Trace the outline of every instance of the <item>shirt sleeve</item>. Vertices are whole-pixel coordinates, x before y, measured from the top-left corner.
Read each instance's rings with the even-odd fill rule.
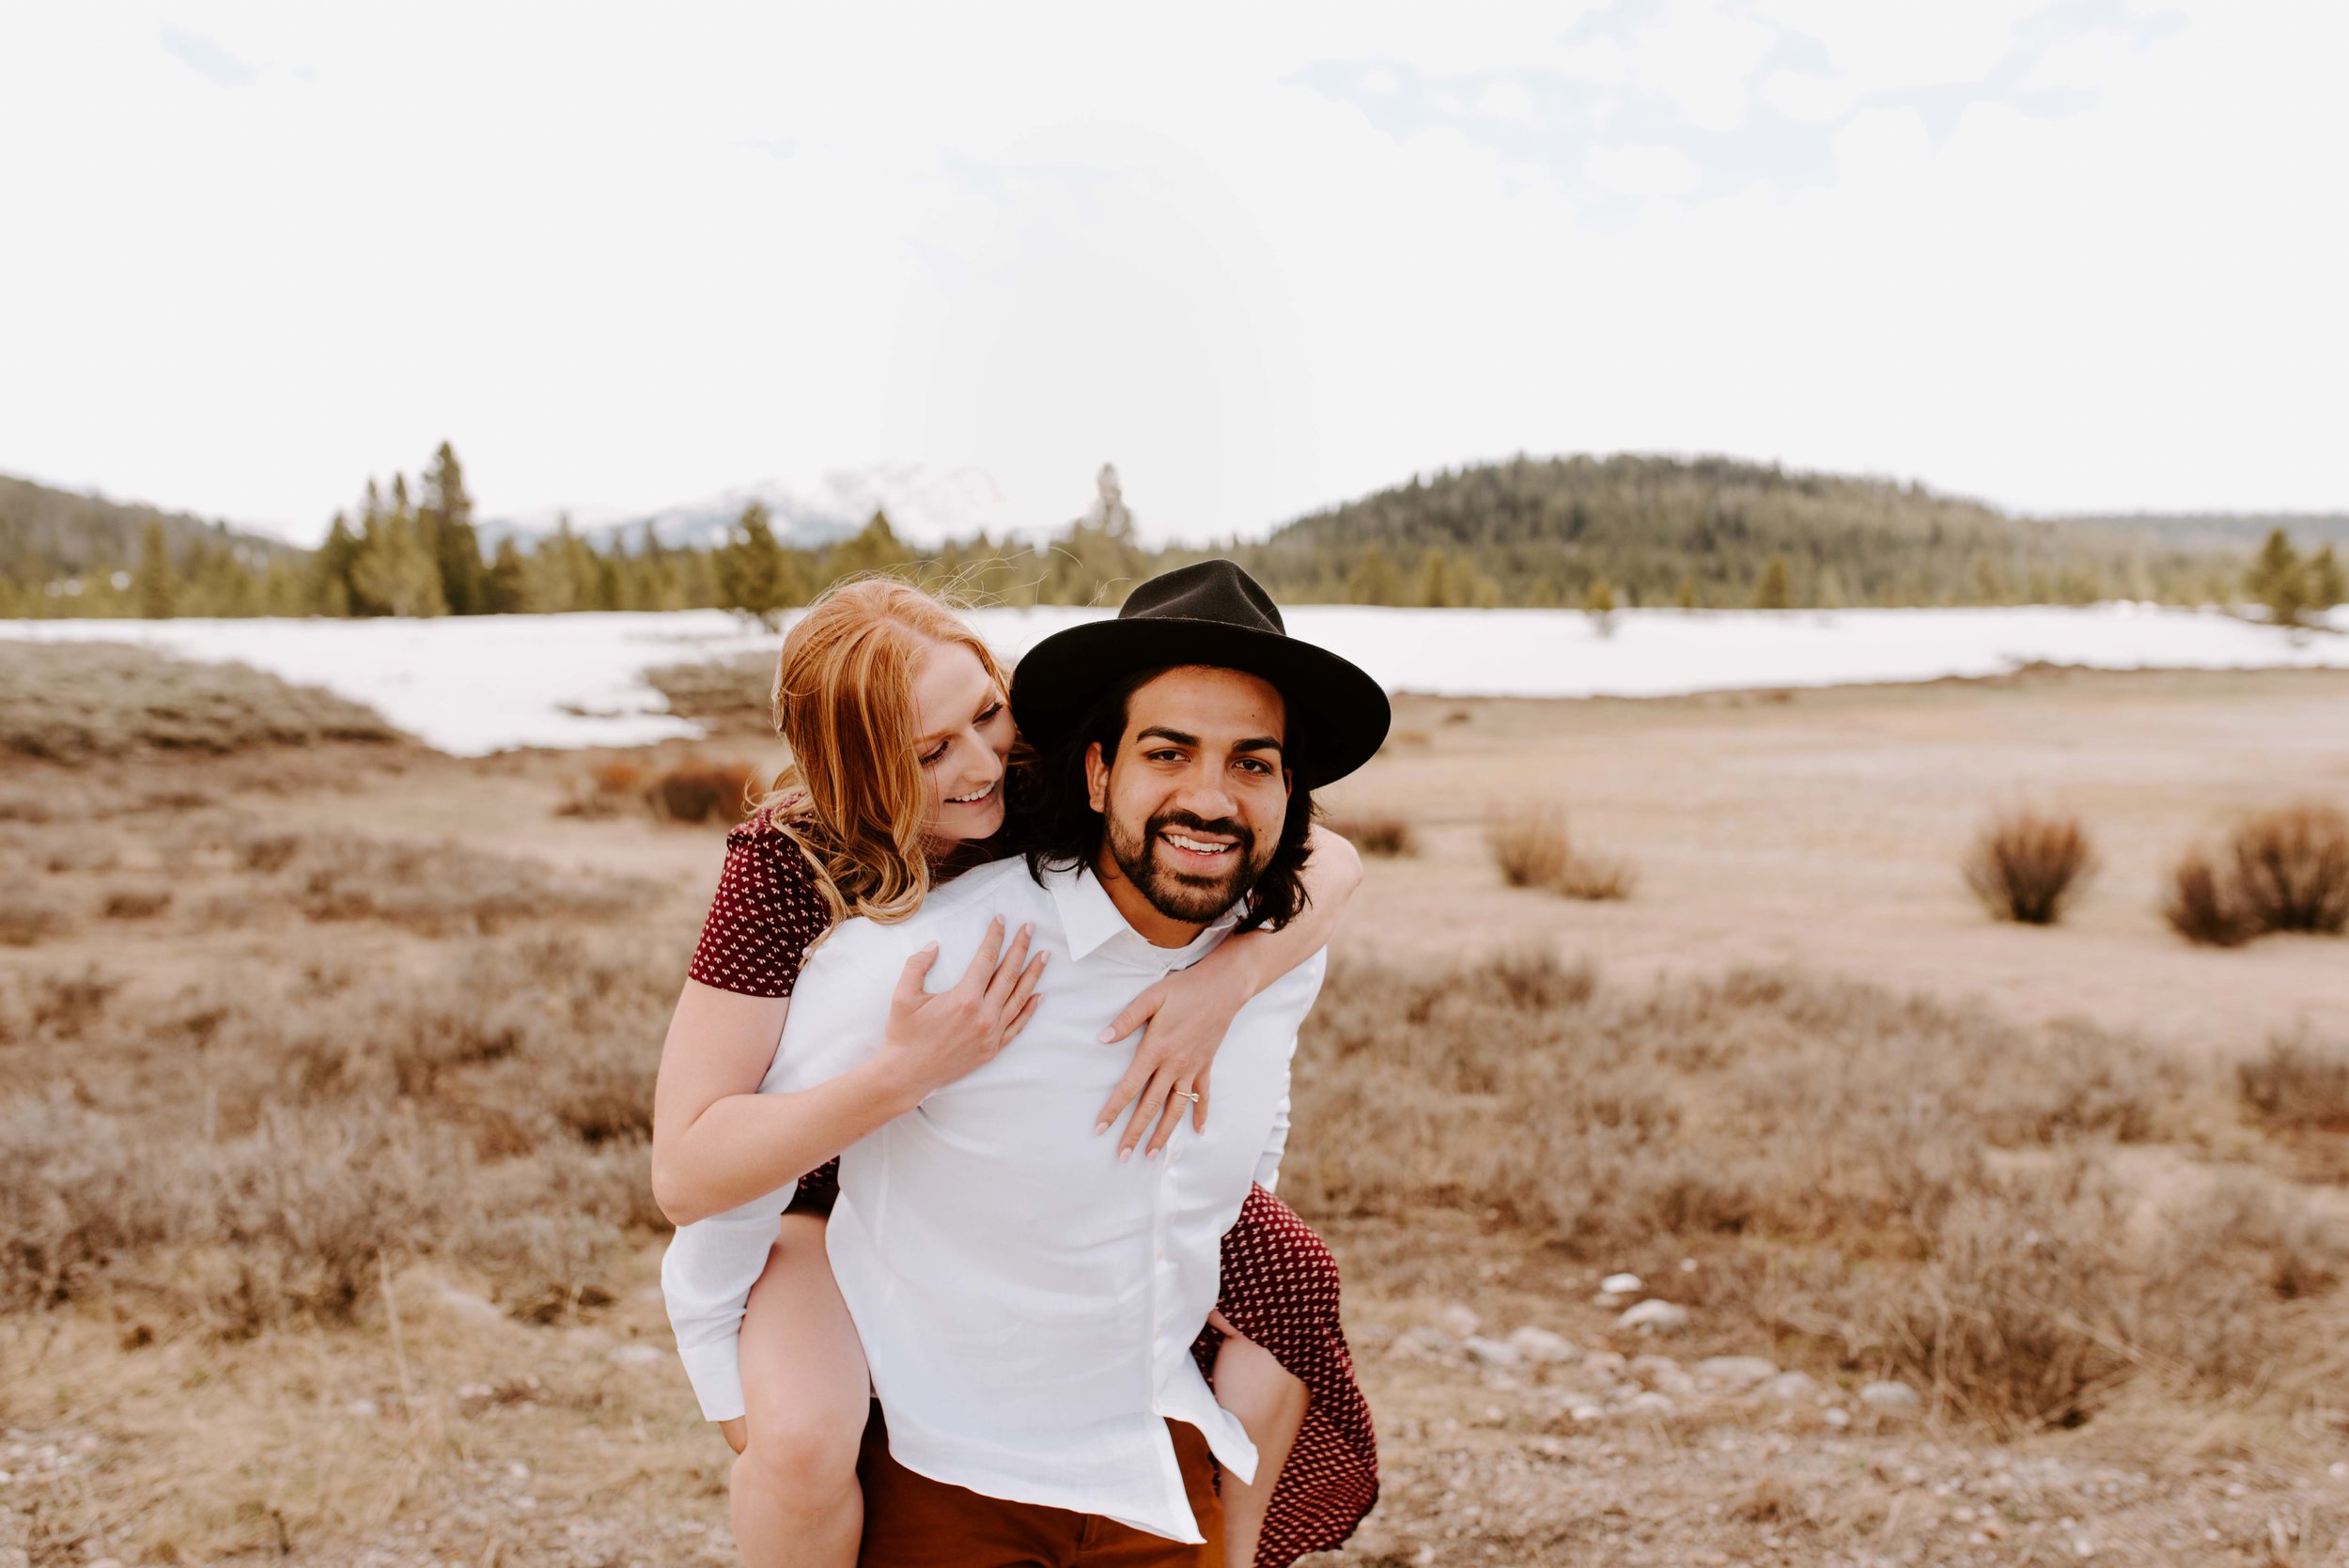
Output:
[[[816,874],[795,844],[768,818],[756,817],[731,831],[718,886],[688,974],[702,984],[749,996],[781,998],[793,994],[805,950],[832,925],[830,908],[817,886]]]

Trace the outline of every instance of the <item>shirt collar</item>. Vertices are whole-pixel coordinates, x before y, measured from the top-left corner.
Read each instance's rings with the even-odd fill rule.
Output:
[[[1190,943],[1180,948],[1163,948],[1149,943],[1127,922],[1089,865],[1071,869],[1049,867],[1044,877],[1056,908],[1070,957],[1084,959],[1122,934],[1170,967],[1181,967],[1200,957],[1239,921],[1243,907],[1237,903],[1211,923]]]

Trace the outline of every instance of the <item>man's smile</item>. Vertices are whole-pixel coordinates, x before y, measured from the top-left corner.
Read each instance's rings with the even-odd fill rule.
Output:
[[[1179,862],[1188,862],[1204,868],[1220,866],[1240,847],[1236,841],[1208,839],[1188,832],[1169,829],[1160,831],[1159,840],[1174,852]]]

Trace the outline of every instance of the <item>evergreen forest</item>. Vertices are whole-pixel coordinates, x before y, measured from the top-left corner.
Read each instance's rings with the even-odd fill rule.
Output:
[[[976,536],[917,550],[878,512],[858,532],[818,546],[786,544],[761,506],[746,506],[724,544],[704,549],[664,543],[648,522],[599,546],[564,524],[532,541],[507,536],[485,550],[460,461],[444,442],[416,475],[367,481],[354,508],[334,516],[324,541],[308,551],[195,519],[0,477],[0,616],[427,615],[731,608],[772,621],[846,574],[904,571],[981,604],[1113,604],[1138,580],[1189,560],[1229,553],[1285,602],[1451,607],[1700,608],[2081,604],[2117,598],[2191,605],[2260,601],[2292,618],[2340,599],[2330,519],[2310,519],[2300,553],[2290,520],[2263,520],[2266,540],[2248,527],[2163,527],[2164,520],[2032,520],[1905,483],[1788,471],[1722,458],[1524,457],[1434,474],[1289,522],[1259,540],[1155,548],[1142,541],[1113,468],[1101,469],[1094,504],[1044,544]]]

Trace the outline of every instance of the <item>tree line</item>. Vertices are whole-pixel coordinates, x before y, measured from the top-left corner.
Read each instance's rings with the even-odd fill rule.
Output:
[[[1524,458],[1436,474],[1291,522],[1262,540],[1155,549],[1142,542],[1113,467],[1101,469],[1093,505],[1043,544],[977,536],[917,550],[878,511],[856,534],[816,546],[784,542],[763,505],[747,505],[721,546],[664,544],[649,522],[600,547],[568,525],[526,544],[510,536],[485,552],[459,459],[444,442],[414,479],[368,480],[356,509],[334,516],[323,543],[308,552],[147,517],[132,557],[92,559],[70,577],[14,564],[0,581],[0,615],[416,615],[730,608],[772,620],[847,574],[909,571],[982,604],[1114,604],[1142,578],[1213,552],[1236,557],[1284,601],[1440,607],[1573,607],[1603,615],[1622,607],[1767,608],[2085,603],[2116,598],[2184,604],[2261,602],[2288,621],[2343,598],[2331,545],[2303,557],[2279,528],[2254,557],[2236,548],[2193,548],[2122,526],[2026,520],[1908,484],[1798,473],[1723,459]]]

